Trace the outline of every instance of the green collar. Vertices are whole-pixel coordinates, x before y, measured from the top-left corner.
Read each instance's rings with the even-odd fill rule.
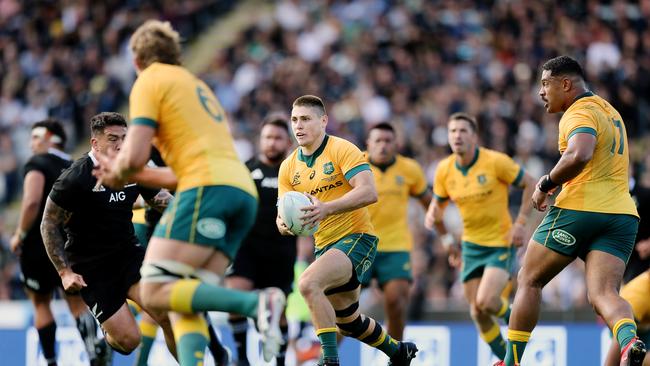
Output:
[[[370,163],[371,164],[376,167],[383,172],[384,172],[390,167],[396,163],[396,157],[394,157],[391,161],[385,164],[377,164],[373,162],[368,158],[368,159]]]
[[[321,155],[325,148],[327,144],[329,138],[330,137],[326,134],[321,144],[315,152],[311,155],[304,155],[301,148],[300,150],[299,148],[298,155],[298,159],[301,161],[305,162],[308,167],[312,168],[317,158]]]
[[[585,97],[589,97],[594,96],[594,93],[590,91],[588,91],[584,93],[577,96],[574,100],[574,102],[580,99]]]
[[[473,159],[469,164],[465,166],[461,166],[459,165],[457,159],[455,162],[455,167],[464,175],[462,176],[467,176],[468,173],[470,168],[475,164],[478,159],[479,155],[479,148],[477,147],[476,146],[475,155]]]

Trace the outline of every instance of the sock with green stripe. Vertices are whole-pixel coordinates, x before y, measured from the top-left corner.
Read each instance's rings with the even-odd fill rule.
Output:
[[[502,302],[502,304],[501,308],[497,314],[496,315],[497,317],[502,318],[505,322],[506,325],[509,324],[509,320],[511,312],[511,306],[508,300],[504,298],[501,298]]]
[[[170,298],[170,309],[184,314],[211,311],[219,311],[239,314],[248,317],[257,318],[258,294],[252,292],[240,291],[203,283],[195,279],[182,279],[176,281],[172,288]]]
[[[141,320],[139,323],[139,327],[141,332],[141,342],[135,365],[140,366],[148,366],[148,357],[157,333],[158,327],[157,325],[149,322]]]
[[[637,328],[634,320],[629,318],[623,318],[618,321],[615,325],[612,331],[617,340],[619,344],[622,350],[633,338],[637,336]]]
[[[499,325],[495,323],[488,331],[480,333],[481,338],[487,343],[494,354],[501,360],[505,359],[506,351],[506,345],[504,340],[501,334]]]
[[[508,340],[505,359],[504,357],[505,366],[519,366],[521,362],[525,348],[530,338],[531,333],[529,332],[513,330],[508,330],[507,335]]]
[[[320,341],[321,345],[321,355],[322,361],[331,362],[338,362],[339,360],[337,345],[337,328],[333,327],[331,328],[322,328],[317,330],[316,333]]]
[[[202,315],[193,314],[189,315],[181,314],[179,319],[175,320],[172,325],[177,348],[178,359],[180,366],[202,366],[209,336],[206,322]]]

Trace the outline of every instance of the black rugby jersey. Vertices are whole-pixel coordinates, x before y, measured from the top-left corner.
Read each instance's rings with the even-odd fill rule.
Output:
[[[140,193],[145,199],[152,199],[159,191],[138,186],[134,183],[128,184],[121,190],[115,190],[102,186],[96,187],[97,180],[92,174],[94,163],[92,154],[89,153],[73,163],[71,167],[63,173],[55,183],[49,197],[58,205],[72,214],[64,226],[67,234],[67,240],[65,248],[68,259],[72,265],[91,262],[115,254],[127,246],[139,245],[134,233],[132,222],[132,206]]]
[[[280,166],[270,166],[265,164],[255,157],[245,164],[250,170],[259,195],[259,205],[255,225],[244,242],[244,245],[258,245],[262,248],[272,245],[291,245],[295,246],[297,239],[293,236],[281,236],[276,225],[278,189],[278,175]]]

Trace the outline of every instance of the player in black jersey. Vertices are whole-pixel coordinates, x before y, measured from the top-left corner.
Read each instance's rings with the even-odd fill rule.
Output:
[[[30,145],[33,155],[24,167],[23,197],[17,229],[11,240],[11,248],[19,257],[22,272],[21,276],[26,292],[34,307],[34,325],[37,330],[44,358],[49,366],[56,365],[56,323],[51,310],[50,305],[54,291],[62,287],[60,278],[48,257],[41,237],[40,226],[47,196],[59,175],[72,164],[71,157],[62,151],[66,141],[66,134],[61,124],[57,120],[49,119],[35,123],[32,127]],[[96,337],[96,324],[79,294],[64,293],[64,297],[77,324],[87,349],[91,365],[103,365],[103,357],[107,351],[105,343]]]
[[[250,159],[246,164],[257,187],[260,199],[254,230],[251,230],[239,250],[233,264],[232,271],[225,282],[229,287],[247,291],[269,287],[279,287],[287,295],[291,292],[294,278],[294,265],[297,253],[295,236],[284,236],[280,235],[275,224],[278,183],[278,174],[280,165],[292,147],[287,117],[279,114],[271,114],[263,121],[260,136],[260,157]],[[249,365],[246,353],[247,345],[246,340],[248,319],[232,314],[230,320],[238,352],[239,366]],[[276,365],[283,366],[288,338],[286,316],[282,313],[281,328],[285,342],[276,358]]]
[[[78,290],[105,332],[107,342],[118,352],[128,354],[140,344],[140,332],[133,316],[126,303],[127,297],[142,306],[139,294],[140,267],[144,257],[144,249],[136,239],[131,221],[133,203],[139,195],[143,196],[150,206],[163,210],[172,197],[168,192],[143,188],[135,184],[127,184],[120,190],[113,190],[98,184],[92,172],[96,164],[95,154],[119,151],[126,135],[127,125],[124,117],[117,113],[103,112],[91,118],[91,151],[73,164],[55,183],[47,200],[41,228],[44,243],[49,256],[60,276],[65,290]],[[162,326],[169,349],[173,351],[175,347],[170,325],[165,314],[149,312]],[[57,228],[63,224],[67,235],[67,243]]]

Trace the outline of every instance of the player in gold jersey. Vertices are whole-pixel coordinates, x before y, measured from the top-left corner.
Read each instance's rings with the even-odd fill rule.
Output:
[[[413,239],[409,230],[408,217],[409,198],[416,197],[426,210],[432,198],[423,170],[416,161],[398,154],[397,141],[394,128],[389,123],[379,123],[368,131],[366,156],[372,170],[378,194],[378,202],[368,207],[372,223],[379,238],[380,238],[376,257],[367,279],[376,278],[384,296],[384,306],[387,323],[388,334],[397,339],[403,339],[403,335],[409,294],[409,283],[412,279],[410,256]]]
[[[534,188],[534,179],[507,155],[478,146],[477,123],[473,117],[464,113],[455,113],[450,116],[448,123],[448,138],[453,154],[440,162],[435,172],[434,191],[435,198],[431,203],[425,219],[425,226],[435,229],[449,255],[449,261],[452,266],[461,265],[461,275],[465,296],[470,305],[470,313],[482,339],[489,345],[493,353],[501,360],[505,357],[505,343],[494,317],[503,318],[507,324],[510,314],[509,299],[501,296],[509,283],[516,254],[516,247],[523,245],[526,221],[532,209],[529,199]],[[463,223],[463,233],[460,247],[446,228],[442,219],[445,208],[450,200],[458,206]],[[513,226],[508,207],[508,189],[510,185],[524,189],[521,207]]]
[[[507,355],[504,364],[510,366],[520,364],[530,334],[537,322],[543,286],[577,257],[584,259],[586,283],[589,299],[597,313],[605,320],[621,347],[621,365],[641,365],[646,352],[644,344],[636,336],[637,328],[630,305],[618,293],[625,267],[633,248],[639,221],[635,205],[629,193],[628,172],[629,158],[625,126],[620,115],[607,101],[588,90],[581,65],[569,56],[560,56],[546,62],[542,67],[540,96],[548,113],[564,112],[559,124],[559,149],[562,156],[551,172],[541,178],[532,197],[533,206],[541,211],[547,210],[549,196],[562,184],[562,190],[530,241],[518,279],[519,286],[515,297],[509,326]]]
[[[298,287],[310,309],[314,326],[321,343],[322,355],[319,364],[325,366],[339,365],[336,332],[352,337],[380,350],[389,356],[391,365],[409,365],[418,350],[413,343],[395,341],[375,320],[360,313],[358,301],[361,283],[367,275],[375,257],[378,239],[375,235],[366,206],[377,201],[377,195],[371,171],[361,151],[351,143],[341,138],[327,135],[325,131],[328,119],[322,100],[316,96],[306,95],[294,100],[291,116],[292,129],[299,146],[281,165],[278,180],[278,191],[279,197],[289,191],[308,193],[313,205],[304,208],[303,222],[307,225],[320,225],[315,234],[316,259],[300,276]],[[286,235],[291,234],[279,214],[276,222],[281,233]]]
[[[176,190],[174,203],[165,212],[153,234],[142,267],[142,297],[146,305],[160,311],[169,311],[181,365],[202,365],[208,334],[207,324],[201,313],[207,311],[233,312],[256,319],[262,336],[264,358],[268,361],[277,353],[282,339],[278,321],[286,300],[281,290],[273,288],[256,293],[228,289],[220,285],[225,271],[255,219],[257,207],[257,192],[248,170],[237,158],[225,113],[208,86],[180,65],[180,50],[179,35],[168,22],[148,21],[136,30],[130,41],[138,76],[130,94],[130,114],[132,124],[122,148],[112,162],[106,157],[95,174],[108,186],[121,187],[134,175],[139,181]],[[136,174],[143,170],[149,158],[152,139],[170,169],[159,171],[148,167],[148,182]]]

